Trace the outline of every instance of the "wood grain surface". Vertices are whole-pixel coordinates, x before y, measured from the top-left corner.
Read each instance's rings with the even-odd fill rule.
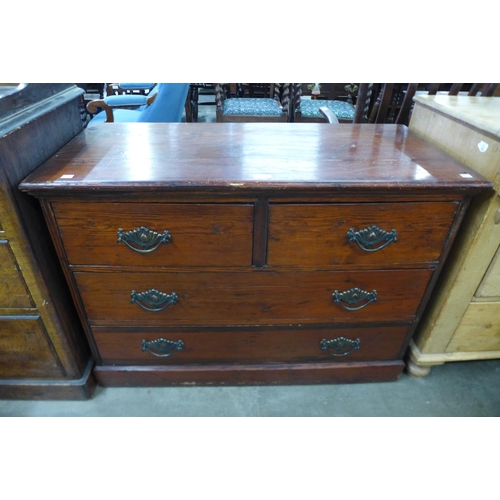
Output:
[[[123,272],[93,273],[76,272],[75,275],[88,317],[93,324],[122,325],[130,324],[189,325],[224,325],[281,324],[285,322],[324,323],[371,321],[407,321],[413,319],[432,274],[430,270],[398,270],[391,271],[301,272],[284,272],[256,271],[251,273],[181,272],[160,273],[156,272],[132,273]],[[177,293],[178,302],[158,312],[151,312],[143,309],[136,303],[131,303],[131,291],[144,292],[153,288],[166,294]],[[340,304],[333,302],[332,295],[336,290],[342,292],[353,288],[360,288],[368,292],[376,291],[378,300],[357,311],[348,311]]]

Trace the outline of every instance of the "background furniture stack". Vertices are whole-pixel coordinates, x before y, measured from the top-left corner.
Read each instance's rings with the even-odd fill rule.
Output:
[[[411,344],[408,365],[409,371],[416,376],[428,374],[432,366],[451,361],[500,358],[500,143],[500,97],[449,96],[445,95],[417,96],[410,125],[412,131],[493,182],[494,190],[475,199],[457,239],[448,263],[428,309]]]
[[[0,398],[33,399],[84,399],[89,398],[96,383],[91,372],[93,361],[65,281],[38,203],[33,203],[33,199],[18,190],[19,182],[83,129],[79,108],[79,100],[83,90],[68,84],[27,84],[0,98],[0,342]]]

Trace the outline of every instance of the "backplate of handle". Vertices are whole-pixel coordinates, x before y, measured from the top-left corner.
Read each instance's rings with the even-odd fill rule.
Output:
[[[373,225],[361,230],[356,231],[352,228],[345,234],[350,243],[355,242],[361,250],[368,252],[375,252],[381,250],[392,242],[397,242],[397,233],[395,229],[388,232],[375,225]]]
[[[352,340],[342,336],[329,340],[323,338],[320,342],[320,349],[323,351],[329,351],[331,355],[336,357],[345,356],[356,350],[360,349],[360,339]]]
[[[352,311],[356,311],[362,309],[371,303],[377,301],[377,291],[368,292],[359,288],[354,288],[341,292],[336,289],[332,295],[334,303],[338,303],[347,310]],[[362,304],[354,308],[355,305],[362,303]]]
[[[153,355],[157,357],[168,357],[174,354],[179,351],[183,350],[185,346],[182,340],[174,341],[169,340],[162,338],[161,338],[151,341],[142,340],[142,352],[148,352]]]
[[[168,294],[155,289],[151,289],[144,292],[137,293],[134,289],[131,293],[131,303],[137,303],[142,308],[147,311],[154,312],[162,311],[170,305],[175,305],[179,299],[175,292]]]
[[[142,226],[130,231],[125,231],[120,228],[117,233],[117,243],[119,244],[123,242],[132,250],[139,253],[149,253],[154,251],[162,244],[167,244],[171,242],[171,234],[166,230],[161,233],[151,230],[144,226]]]

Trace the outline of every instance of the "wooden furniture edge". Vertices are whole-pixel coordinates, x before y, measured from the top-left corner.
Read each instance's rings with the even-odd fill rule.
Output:
[[[461,124],[477,132],[496,140],[500,140],[500,128],[498,134],[485,129],[476,124],[458,116],[450,115],[450,110],[438,101],[426,99],[426,96],[415,96],[414,101],[423,107],[432,111],[451,120]],[[477,99],[484,99],[486,98],[480,97]],[[411,128],[410,126],[410,130],[415,133]],[[420,135],[416,134],[417,135],[422,138]]]
[[[492,359],[500,359],[500,351],[482,351],[460,352],[428,354],[422,353],[412,339],[407,353],[406,366],[409,373],[415,376],[424,376],[430,373],[432,366],[441,365],[448,362],[459,361],[470,361]]]
[[[90,357],[82,377],[78,379],[44,380],[18,379],[0,380],[0,399],[31,400],[86,400],[91,398],[97,385],[97,381],[93,372],[94,360]]]
[[[259,385],[263,384],[286,385],[302,385],[322,383],[328,384],[335,383],[354,383],[396,381],[399,377],[404,367],[404,362],[400,360],[379,362],[335,364],[328,363],[290,364],[212,365],[130,366],[96,366],[94,373],[99,384],[105,387],[142,386],[159,386],[224,385]],[[231,377],[232,383],[227,383],[228,375]]]

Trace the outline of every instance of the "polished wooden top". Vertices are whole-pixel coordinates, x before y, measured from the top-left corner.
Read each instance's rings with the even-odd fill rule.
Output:
[[[114,123],[90,127],[75,138],[25,180],[21,185],[22,190],[51,193],[83,190],[97,192],[147,191],[152,189],[201,191],[215,189],[219,191],[315,189],[364,190],[396,188],[400,191],[427,189],[474,191],[490,186],[480,175],[458,163],[444,153],[415,136],[403,125],[343,124],[339,125],[290,123],[174,123],[159,124],[141,123],[122,124]]]
[[[464,123],[472,126],[481,131],[488,133],[500,140],[500,97],[484,97],[436,95],[431,96],[427,95],[425,96],[415,96],[415,100],[418,104],[432,109],[442,114],[444,114]]]

